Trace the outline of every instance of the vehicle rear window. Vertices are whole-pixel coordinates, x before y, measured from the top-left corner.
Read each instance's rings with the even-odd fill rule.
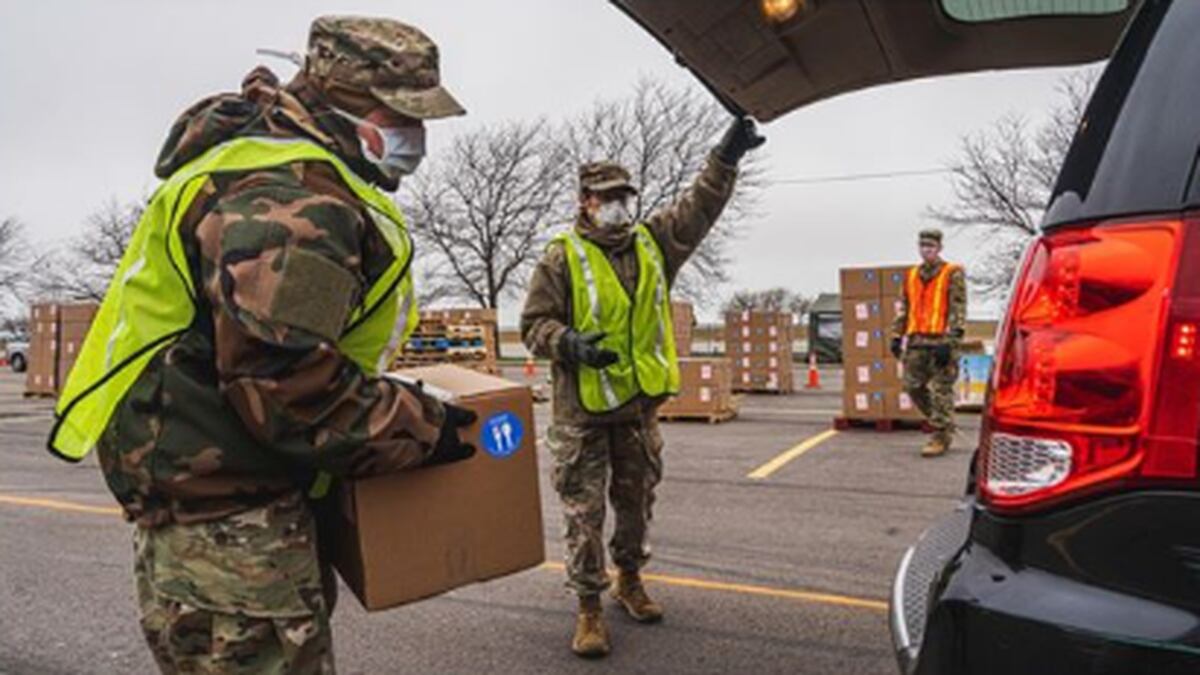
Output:
[[[1038,16],[1087,15],[1102,15],[1122,12],[1128,8],[1130,0],[941,0],[942,7],[946,14],[955,20],[971,23],[977,23]]]

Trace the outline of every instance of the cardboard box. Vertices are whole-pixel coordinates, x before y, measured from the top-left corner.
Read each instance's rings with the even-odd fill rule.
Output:
[[[903,301],[899,296],[891,297],[885,296],[881,301],[881,325],[886,332],[890,332],[897,316],[901,313]]]
[[[886,417],[886,395],[883,389],[867,389],[845,386],[843,393],[843,416],[847,418],[865,420],[880,419]]]
[[[681,381],[679,394],[665,402],[659,409],[660,416],[712,416],[736,410],[736,406],[732,391],[732,365],[729,359],[692,357],[679,360]]]
[[[877,299],[881,296],[882,287],[878,268],[866,267],[864,268],[841,268],[840,273],[840,291],[842,298],[854,298]]]
[[[884,298],[892,298],[899,297],[903,292],[907,274],[912,265],[895,265],[893,266],[886,266],[879,268],[881,288],[881,296]]]
[[[883,360],[883,377],[882,382],[884,387],[899,389],[903,387],[904,369],[903,362],[892,357],[890,353]]]
[[[843,358],[847,360],[870,359],[883,358],[889,353],[887,344],[889,340],[888,335],[881,327],[846,328],[843,335]]]
[[[844,330],[884,328],[882,301],[876,298],[848,298],[842,300],[842,318]]]
[[[693,349],[693,328],[695,321],[693,307],[691,303],[679,301],[672,301],[671,304],[673,329],[677,354],[681,357],[689,356]]]
[[[463,432],[479,449],[475,457],[463,462],[352,481],[341,486],[341,524],[336,535],[334,563],[341,576],[368,610],[379,610],[430,597],[467,584],[510,574],[542,564],[545,557],[531,390],[526,386],[456,366],[443,365],[402,371],[396,375],[423,381],[431,392],[442,392],[479,414],[479,421]]]
[[[886,387],[887,375],[886,361],[882,359],[855,359],[844,361],[844,386],[848,388],[872,390]]]
[[[888,388],[885,393],[885,403],[884,416],[889,419],[912,420],[922,420],[923,416],[913,403],[910,397],[903,389],[895,388]]]

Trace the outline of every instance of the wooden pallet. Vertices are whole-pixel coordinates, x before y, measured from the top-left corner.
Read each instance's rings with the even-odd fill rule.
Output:
[[[23,392],[23,398],[37,398],[52,399],[57,398],[58,394],[55,392],[42,392],[27,391]]]
[[[759,389],[751,387],[744,387],[734,386],[731,390],[738,393],[751,394],[789,395],[795,393],[795,389],[767,389],[765,388]]]
[[[866,419],[843,417],[836,417],[833,421],[834,428],[838,430],[845,430],[856,428],[887,432],[903,430],[919,430],[930,434],[933,430],[929,423],[923,420],[891,418]]]
[[[658,416],[659,421],[671,422],[690,421],[714,424],[722,423],[736,418],[739,410],[735,406],[729,409],[704,412],[696,411],[664,411],[660,409]]]

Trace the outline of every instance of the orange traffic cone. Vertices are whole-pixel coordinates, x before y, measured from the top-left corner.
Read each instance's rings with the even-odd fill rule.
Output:
[[[807,389],[821,389],[819,370],[818,371],[815,352],[810,351],[809,358],[807,383],[806,386]]]
[[[535,368],[534,361],[532,355],[528,355],[525,361],[524,366],[524,373],[525,377],[530,378],[534,377],[535,373]]]

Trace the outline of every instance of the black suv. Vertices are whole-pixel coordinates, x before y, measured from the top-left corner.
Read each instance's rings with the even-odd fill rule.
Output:
[[[1132,21],[1099,82],[1059,176],[1040,237],[1025,256],[998,339],[997,357],[976,458],[964,501],[957,513],[928,531],[904,557],[894,583],[890,626],[903,673],[1050,673],[1200,673],[1200,499],[1197,452],[1200,435],[1200,224],[1196,210],[1200,203],[1200,0],[1146,0]]]
[[[978,69],[1061,64],[1111,57],[1065,160],[1039,236],[1023,260],[1000,333],[981,435],[963,501],[957,511],[932,528],[904,555],[894,582],[890,622],[901,671],[907,675],[1200,673],[1200,122],[1200,0],[614,0],[665,45],[734,111],[769,120],[814,100],[890,81]]]

